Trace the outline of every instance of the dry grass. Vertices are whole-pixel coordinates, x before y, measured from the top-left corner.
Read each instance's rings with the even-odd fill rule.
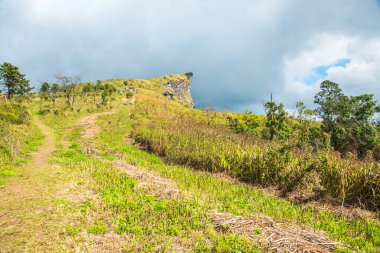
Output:
[[[259,215],[253,218],[247,218],[224,213],[214,213],[210,215],[212,221],[215,225],[216,229],[228,233],[232,232],[241,234],[246,236],[254,241],[261,243],[263,247],[274,252],[314,252],[323,253],[330,252],[336,249],[338,246],[343,248],[345,246],[340,243],[331,241],[324,233],[300,227],[295,224],[276,223],[270,217]]]
[[[214,172],[224,172],[243,181],[266,187],[275,186],[282,191],[285,196],[291,193],[301,193],[297,197],[305,201],[320,199],[337,199],[340,205],[350,205],[375,211],[380,208],[380,163],[345,159],[340,158],[330,151],[309,152],[297,148],[286,142],[265,142],[260,138],[235,133],[224,126],[208,126],[193,119],[190,115],[175,111],[168,111],[156,104],[149,106],[150,101],[140,101],[135,110],[136,120],[134,136],[138,143],[148,148],[148,150],[163,157],[168,161]]]

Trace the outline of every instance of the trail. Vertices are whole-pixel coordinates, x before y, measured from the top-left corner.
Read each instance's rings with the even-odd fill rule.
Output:
[[[41,131],[45,137],[45,141],[43,145],[40,149],[33,157],[32,164],[34,168],[40,168],[40,169],[45,167],[48,166],[48,160],[51,154],[55,149],[55,143],[53,134],[50,128],[43,124],[38,117],[34,117],[35,124],[36,124]]]
[[[79,125],[83,127],[85,131],[84,135],[82,137],[86,139],[92,138],[93,137],[99,132],[99,128],[95,123],[96,119],[100,116],[113,114],[116,112],[112,111],[107,112],[97,113],[81,117],[79,121]]]
[[[32,230],[35,231],[41,230],[40,224],[35,224],[30,222],[36,212],[42,211],[39,205],[43,202],[43,198],[47,195],[47,187],[49,187],[49,180],[47,180],[54,171],[50,170],[48,161],[51,154],[55,149],[54,137],[52,131],[36,117],[33,117],[35,123],[39,128],[45,137],[44,142],[38,151],[33,155],[31,163],[18,169],[19,177],[12,178],[0,192],[0,228],[0,252],[7,252],[13,250],[11,245],[17,240],[19,235]]]
[[[39,149],[32,157],[30,164],[17,168],[18,176],[11,178],[5,186],[0,191],[0,252],[73,252],[77,251],[96,252],[113,251],[113,246],[118,243],[110,243],[117,237],[110,233],[100,236],[93,235],[82,229],[98,219],[102,213],[98,211],[101,204],[97,201],[97,197],[90,186],[91,177],[86,171],[78,170],[68,167],[62,167],[48,161],[56,148],[55,140],[52,130],[38,118],[34,116],[34,122],[39,128],[45,137],[44,142]],[[93,201],[94,209],[84,214],[80,212],[81,205],[87,201]]]

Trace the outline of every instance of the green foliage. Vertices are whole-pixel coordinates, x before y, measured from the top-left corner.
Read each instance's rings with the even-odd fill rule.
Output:
[[[269,195],[258,189],[245,184],[237,183],[224,177],[217,177],[213,174],[194,170],[186,167],[166,165],[159,157],[125,144],[125,136],[132,126],[129,109],[123,108],[113,114],[99,117],[97,123],[101,128],[101,132],[92,140],[97,149],[113,154],[118,154],[119,159],[125,159],[128,163],[147,170],[153,170],[176,183],[181,192],[190,197],[171,199],[154,197],[138,186],[138,182],[123,171],[113,167],[113,163],[95,156],[73,163],[72,158],[83,153],[79,140],[80,132],[77,128],[73,134],[64,134],[67,122],[74,125],[78,121],[78,117],[64,116],[48,116],[60,139],[69,136],[71,144],[65,145],[64,151],[77,152],[72,156],[66,158],[61,150],[55,152],[63,166],[74,166],[79,171],[90,170],[95,180],[90,184],[102,199],[103,207],[112,219],[105,224],[132,239],[125,250],[131,252],[140,251],[144,252],[171,251],[173,246],[180,240],[185,240],[186,248],[193,252],[253,252],[257,249],[255,244],[241,236],[216,232],[207,219],[207,213],[217,211],[246,216],[261,213],[273,217],[275,221],[294,223],[325,231],[330,237],[351,246],[354,251],[374,252],[376,243],[380,241],[379,224],[373,220],[350,219],[343,215],[339,216],[324,210],[319,211],[311,207],[292,203]],[[226,163],[231,165],[227,173],[248,169],[250,165],[265,159],[266,154],[260,155],[260,148],[268,146],[256,137],[239,135],[225,128],[214,126],[209,127],[204,123],[194,122],[193,116],[197,111],[187,112],[191,121],[181,115],[176,117],[168,113],[167,107],[138,100],[133,112],[136,116],[134,123],[135,136],[141,133],[145,138],[150,139],[155,145],[141,145],[157,153],[157,146],[166,151],[165,158],[167,162],[177,163],[172,157],[177,157],[179,162],[191,164],[200,155],[199,160],[218,159],[209,155],[218,154],[220,150],[231,150],[231,156],[236,156],[235,161],[244,160],[240,163],[226,159]],[[272,147],[272,157],[281,152],[285,162],[280,159],[268,164],[268,171],[276,161],[282,161],[282,165],[272,170],[282,170],[278,173],[303,174],[303,163],[295,161],[305,159],[299,154],[274,143]],[[326,171],[324,177],[329,178],[331,184],[336,183],[343,168],[348,168],[344,179],[348,180],[347,187],[350,188],[350,162],[338,158],[326,161],[322,160],[326,169],[334,168],[335,179]],[[90,203],[81,204],[85,210],[92,207]],[[252,234],[261,234],[261,229],[252,229]],[[253,143],[257,144],[255,154],[251,148]],[[355,197],[352,191],[346,191],[351,197]],[[325,153],[326,158],[331,159],[330,154]],[[98,226],[92,222],[88,227]],[[352,175],[358,176],[356,169]],[[203,141],[209,141],[203,146]],[[233,149],[240,150],[232,153]],[[179,129],[172,133],[180,125]]]
[[[49,98],[48,92],[50,91],[50,84],[46,82],[44,82],[41,84],[40,91],[40,96],[42,100],[48,100]]]
[[[1,103],[0,101],[0,117],[1,123],[6,124],[4,123],[19,124],[27,123],[29,119],[29,115],[26,108],[18,104],[12,103]]]
[[[248,133],[253,135],[257,135],[261,132],[262,120],[256,115],[249,111],[247,111],[240,119],[236,117],[227,116],[227,126],[231,129],[239,133]]]
[[[281,139],[286,139],[290,136],[290,132],[291,130],[288,124],[287,123],[287,114],[285,110],[284,109],[284,105],[281,103],[277,105],[271,98],[271,100],[264,103],[266,114],[265,128],[264,137],[270,140],[272,140],[276,138]]]
[[[24,95],[28,93],[32,90],[32,88],[29,83],[29,79],[28,81],[25,77],[25,75],[20,72],[18,67],[6,62],[4,62],[0,67],[0,91],[5,92],[7,95],[8,99],[10,99],[15,95]]]
[[[213,252],[237,253],[245,253],[261,252],[258,248],[258,246],[255,247],[255,246],[247,242],[249,240],[237,234],[232,234],[230,235],[226,235],[217,239],[215,243],[215,245],[212,251]]]
[[[97,221],[96,224],[95,224],[88,229],[89,232],[96,235],[101,235],[105,234],[107,230],[107,226],[103,220],[99,221]]]
[[[40,93],[46,93],[50,90],[50,86],[49,83],[45,82],[43,82],[40,88]]]
[[[302,147],[306,145],[313,147],[314,150],[325,150],[329,149],[331,145],[330,140],[330,135],[323,132],[321,126],[321,124],[316,121],[316,111],[309,109],[305,106],[303,102],[300,101],[296,103],[297,114],[295,119],[296,119],[292,126],[294,133],[293,138],[299,147]]]
[[[129,99],[133,97],[134,93],[128,90],[125,94],[126,98]]]
[[[334,122],[337,117],[339,113],[339,109],[341,100],[344,96],[341,89],[340,89],[338,84],[332,82],[327,80],[322,82],[320,86],[321,89],[322,90],[315,95],[314,103],[319,104],[320,107],[317,109],[318,115],[322,118],[324,131],[331,133],[334,127]]]
[[[323,127],[324,131],[330,134],[333,147],[338,151],[344,154],[351,153],[355,154],[362,158],[366,156],[367,152],[371,150],[380,142],[379,135],[374,124],[373,125],[372,119],[377,109],[375,101],[372,94],[367,94],[349,97],[344,95],[338,84],[328,81],[321,82],[321,90],[315,97],[315,103],[319,104],[318,113],[323,121]]]
[[[102,104],[103,106],[107,105],[108,99],[109,96],[113,94],[116,90],[116,88],[114,86],[107,83],[103,85],[98,86],[100,87],[99,88],[102,92],[101,91]]]
[[[82,91],[85,95],[86,95],[91,92],[93,91],[94,87],[92,83],[87,83],[83,86]]]

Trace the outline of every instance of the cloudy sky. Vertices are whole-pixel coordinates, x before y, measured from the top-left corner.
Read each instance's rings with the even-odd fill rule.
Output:
[[[380,101],[380,0],[235,0],[92,0],[0,0],[0,63],[5,61],[16,64],[36,87],[39,80],[54,81],[53,73],[81,74],[84,80],[89,81],[100,79],[142,77],[152,77],[171,73],[194,72],[192,93],[197,105],[209,103],[220,109],[262,111],[261,102],[273,94],[274,98],[291,108],[299,99],[312,106],[314,95],[318,90],[321,81],[327,79],[339,83],[347,95],[371,93]]]

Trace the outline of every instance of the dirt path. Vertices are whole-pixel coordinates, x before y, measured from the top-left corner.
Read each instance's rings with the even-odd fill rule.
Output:
[[[51,171],[48,169],[49,165],[48,160],[51,154],[55,149],[54,137],[50,129],[45,125],[36,117],[34,117],[34,122],[40,129],[45,137],[44,143],[37,152],[33,155],[32,162],[28,165],[18,168],[18,173],[20,176],[12,178],[0,192],[0,228],[0,252],[5,252],[12,251],[13,245],[18,239],[17,235],[33,230],[38,231],[38,227],[33,227],[41,224],[33,224],[30,222],[33,218],[34,213],[40,211],[40,205],[44,202],[43,197],[46,193],[49,184],[47,179],[50,175]]]
[[[39,151],[34,154],[30,164],[17,169],[19,176],[13,177],[0,191],[0,252],[77,252],[81,251],[92,252],[104,252],[105,248],[112,252],[112,247],[118,243],[110,242],[117,237],[109,233],[103,236],[95,236],[87,232],[85,228],[98,220],[100,215],[105,215],[100,210],[102,205],[97,200],[96,193],[91,190],[91,177],[86,170],[79,170],[69,167],[62,167],[49,162],[52,152],[56,149],[53,131],[35,116],[34,121],[45,136],[45,140]],[[91,201],[93,208],[85,213],[81,212],[81,206],[88,201]]]
[[[33,157],[32,164],[34,168],[40,168],[48,166],[48,160],[51,154],[55,149],[55,143],[53,134],[50,128],[43,124],[38,117],[34,117],[35,124],[36,124],[41,131],[45,137],[45,141],[43,145],[40,149]]]
[[[99,116],[106,115],[114,114],[116,112],[112,111],[108,111],[110,112],[97,113],[81,117],[79,121],[79,125],[83,127],[85,131],[84,135],[82,137],[86,139],[92,138],[93,137],[99,132],[99,128],[95,123],[96,120]]]

